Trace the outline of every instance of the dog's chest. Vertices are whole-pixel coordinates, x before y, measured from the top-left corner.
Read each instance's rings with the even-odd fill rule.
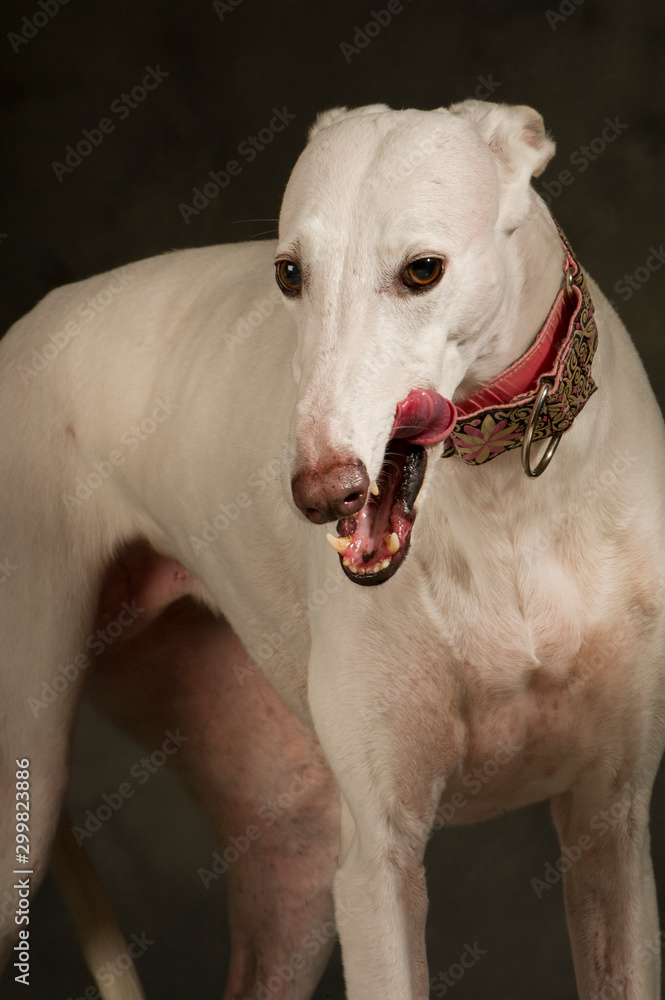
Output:
[[[440,762],[447,775],[445,793],[439,808],[437,824],[472,822],[524,804],[546,798],[570,786],[583,763],[602,758],[611,769],[629,756],[640,650],[653,622],[657,605],[647,597],[648,581],[642,580],[642,601],[635,571],[623,574],[623,589],[611,581],[597,586],[599,568],[589,564],[574,575],[553,551],[538,564],[501,565],[498,559],[479,580],[457,551],[445,573],[420,565],[419,600],[413,602],[413,635],[432,662],[421,670],[423,700],[439,706],[433,724],[459,734],[452,750],[447,743]],[[444,675],[443,699],[434,688]],[[616,566],[616,582],[624,567]]]

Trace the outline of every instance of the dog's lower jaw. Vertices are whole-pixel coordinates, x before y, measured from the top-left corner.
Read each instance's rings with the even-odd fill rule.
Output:
[[[371,492],[361,511],[353,517],[344,518],[337,523],[338,539],[328,538],[339,553],[341,565],[347,577],[359,585],[370,586],[384,583],[394,575],[406,557],[410,546],[411,534],[416,516],[415,503],[424,479],[427,466],[427,453],[421,445],[408,444],[405,440],[392,439],[387,446],[384,462],[378,478],[376,494]]]

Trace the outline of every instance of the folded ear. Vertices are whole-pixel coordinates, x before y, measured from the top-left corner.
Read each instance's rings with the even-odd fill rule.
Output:
[[[365,115],[381,113],[391,110],[386,104],[372,104],[355,108],[339,107],[330,109],[319,114],[310,128],[308,135],[309,139],[313,138],[318,132],[345,119]]]
[[[529,212],[531,194],[530,177],[540,175],[555,152],[556,146],[545,130],[542,116],[530,107],[521,105],[515,106],[472,100],[468,100],[449,107],[449,111],[470,121],[480,136],[489,146],[497,158],[503,183],[499,222],[507,229],[515,228],[525,222]]]

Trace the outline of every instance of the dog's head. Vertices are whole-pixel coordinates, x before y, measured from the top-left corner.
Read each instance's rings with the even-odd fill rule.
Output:
[[[310,132],[310,140],[292,172],[282,203],[276,261],[277,279],[300,332],[293,370],[300,389],[293,425],[292,495],[299,509],[316,524],[339,520],[337,548],[348,577],[361,584],[382,583],[396,571],[408,550],[415,503],[425,472],[427,447],[445,436],[454,411],[447,401],[463,395],[514,360],[515,343],[510,334],[519,307],[524,275],[523,249],[515,234],[544,207],[530,187],[530,179],[541,172],[555,151],[539,116],[533,109],[467,101],[447,109],[393,111],[382,105],[327,111],[319,117]]]

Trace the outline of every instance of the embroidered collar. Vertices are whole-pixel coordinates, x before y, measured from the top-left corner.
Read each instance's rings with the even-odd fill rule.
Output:
[[[524,472],[531,477],[542,474],[553,455],[562,433],[568,429],[597,387],[591,375],[591,367],[598,339],[593,305],[584,275],[562,230],[556,222],[565,253],[564,282],[534,343],[522,356],[490,383],[481,387],[467,399],[454,403],[458,419],[445,443],[443,458],[457,455],[469,464],[481,465],[510,449],[521,447]],[[547,437],[552,439],[538,466],[533,470],[530,464],[530,450],[532,442]]]

